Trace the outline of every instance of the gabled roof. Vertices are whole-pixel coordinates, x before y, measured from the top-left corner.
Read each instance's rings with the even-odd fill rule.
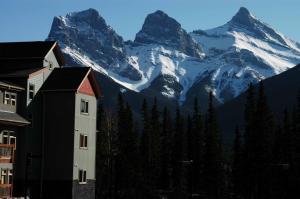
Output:
[[[60,65],[64,65],[64,61],[63,56],[57,43],[58,42],[52,41],[33,41],[31,42],[8,42],[2,43],[0,41],[0,65],[3,67],[19,68],[20,65],[25,65],[31,62],[36,61],[42,61],[52,49]]]
[[[41,58],[45,57],[50,50],[54,46],[56,42],[52,41],[37,41],[33,42],[12,42],[0,43],[0,59],[10,59],[37,58]]]
[[[97,81],[94,75],[94,73],[92,69],[88,67],[65,67],[63,68],[55,68],[51,74],[43,85],[41,89],[42,92],[65,91],[77,91],[80,87],[83,81],[88,77],[91,82],[92,86],[96,95],[96,97],[100,97],[101,96],[101,92]]]

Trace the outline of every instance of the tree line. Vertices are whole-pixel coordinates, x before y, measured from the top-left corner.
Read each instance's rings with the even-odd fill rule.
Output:
[[[185,199],[190,198],[219,199],[223,198],[244,199],[292,198],[299,196],[300,180],[299,158],[300,150],[300,94],[297,107],[291,113],[285,111],[283,121],[276,121],[268,105],[264,92],[263,84],[261,83],[257,94],[252,84],[248,88],[244,116],[244,125],[235,129],[235,139],[231,150],[224,150],[217,120],[217,115],[213,102],[213,93],[209,94],[208,110],[202,111],[196,97],[192,114],[183,114],[179,106],[174,110],[169,110],[166,106],[161,112],[158,108],[157,101],[154,97],[151,108],[148,101],[143,101],[140,114],[140,121],[134,119],[130,105],[124,101],[121,92],[118,97],[118,109],[113,112],[99,109],[98,120],[98,127],[100,131],[97,138],[96,185],[96,198],[115,199],[149,199],[156,198]]]

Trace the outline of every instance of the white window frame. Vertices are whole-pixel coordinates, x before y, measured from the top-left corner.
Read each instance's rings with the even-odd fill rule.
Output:
[[[12,169],[8,169],[8,180],[7,178],[8,184],[13,184],[13,170]]]
[[[14,131],[4,130],[1,132],[2,142],[2,144],[12,144],[11,140],[13,139],[15,140],[14,145],[14,149],[16,149],[16,145],[17,139],[15,135],[15,132]],[[4,138],[6,138],[7,142],[8,143],[4,143]]]
[[[6,91],[4,93],[4,104],[9,105],[10,105],[10,93]],[[7,95],[8,95],[8,96],[7,97]]]
[[[9,92],[5,91],[4,94],[4,104],[6,105],[10,105],[15,107],[17,103],[17,97],[16,93]]]
[[[81,99],[80,108],[80,110],[81,114],[85,114],[88,115],[89,113],[89,101],[84,99]]]
[[[9,144],[12,144],[12,141],[10,140],[14,140],[13,146],[14,144],[14,149],[16,149],[17,140],[16,136],[9,136]]]
[[[79,185],[80,184],[87,184],[87,170],[81,169],[79,169],[78,176]]]
[[[7,181],[7,169],[1,169],[1,184],[8,184],[6,183]]]
[[[88,135],[84,134],[80,134],[79,139],[79,147],[82,149],[87,149],[88,147]]]
[[[2,168],[1,171],[1,175],[0,184],[12,184],[13,182],[13,170],[11,169],[6,168]]]

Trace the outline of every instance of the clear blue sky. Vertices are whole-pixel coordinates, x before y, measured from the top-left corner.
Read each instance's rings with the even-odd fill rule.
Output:
[[[178,20],[187,31],[191,31],[197,29],[209,29],[226,23],[237,11],[242,6],[246,7],[256,16],[260,19],[286,35],[292,39],[300,42],[300,0],[1,0],[0,7],[0,41],[13,41],[44,40],[47,36],[50,29],[53,17],[59,15],[64,15],[70,12],[83,10],[89,8],[95,8],[116,31],[119,34],[125,39],[134,39],[135,34],[139,31],[147,14],[159,9],[164,11],[169,15]]]

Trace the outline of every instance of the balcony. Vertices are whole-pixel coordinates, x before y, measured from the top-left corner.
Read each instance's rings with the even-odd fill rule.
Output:
[[[11,198],[12,196],[12,192],[13,188],[11,184],[0,184],[0,198]]]
[[[15,158],[14,157],[14,151],[15,145],[13,144],[0,144],[0,163],[13,163]]]

